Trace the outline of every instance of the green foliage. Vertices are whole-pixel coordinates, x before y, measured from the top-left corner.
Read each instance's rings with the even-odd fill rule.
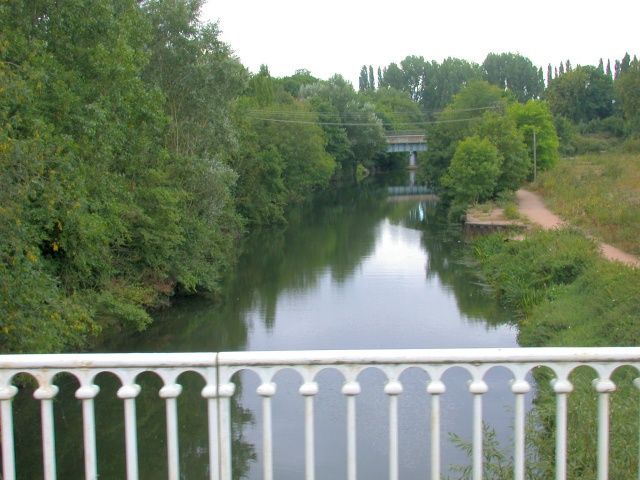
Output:
[[[390,87],[371,92],[364,97],[366,101],[372,104],[377,118],[381,120],[386,131],[395,132],[409,131],[418,129],[423,121],[425,120],[418,104],[412,100],[410,96],[406,93]]]
[[[376,115],[374,106],[367,101],[369,95],[358,95],[350,84],[337,74],[329,80],[304,87],[301,91],[301,96],[309,102],[319,114],[318,117],[327,138],[327,152],[335,158],[339,165],[339,177],[353,181],[357,164],[361,162],[368,168],[375,166],[375,158],[377,154],[385,151],[386,143],[382,122]]]
[[[443,185],[447,188],[455,203],[464,204],[486,200],[493,195],[500,173],[500,169],[503,159],[494,145],[486,139],[482,139],[477,136],[471,136],[459,143],[447,172],[442,181]]]
[[[218,40],[216,28],[197,23],[197,3],[112,1],[71,0],[66,2],[43,1],[26,6],[17,1],[1,7],[0,72],[3,87],[0,91],[0,182],[3,186],[1,213],[4,245],[0,248],[3,316],[1,349],[15,351],[49,351],[78,346],[106,325],[142,329],[151,319],[146,309],[158,305],[177,288],[192,291],[200,286],[213,287],[230,258],[238,226],[231,195],[235,174],[212,158],[226,132],[224,115],[237,80],[213,91],[212,82],[237,77],[238,64]]]
[[[520,131],[519,131],[513,118],[493,112],[486,112],[476,127],[476,132],[480,137],[488,139],[496,147],[502,158],[501,170],[496,184],[495,193],[518,189],[526,179],[531,167],[531,162]]]
[[[552,116],[547,103],[543,101],[531,100],[524,104],[514,103],[509,106],[508,111],[508,115],[514,119],[519,130],[522,133],[524,140],[528,147],[530,158],[533,158],[533,133],[536,132],[537,162],[537,169],[541,171],[548,169],[556,163],[559,157],[559,143]]]
[[[640,270],[600,259],[590,241],[572,231],[537,232],[521,242],[510,242],[498,235],[482,238],[475,243],[475,253],[487,280],[504,301],[523,312],[523,317],[519,322],[519,344],[523,346],[631,346],[640,343]],[[568,401],[568,478],[596,479],[596,460],[593,453],[596,449],[597,398],[590,381],[597,376],[592,370],[582,368],[572,373],[570,380],[575,388]],[[637,471],[637,427],[628,418],[637,418],[637,392],[632,382],[637,375],[635,369],[615,371],[613,378],[618,390],[612,396],[610,439],[611,443],[610,478],[627,478],[629,471]],[[538,478],[551,478],[554,471],[554,456],[553,443],[547,440],[555,428],[555,397],[549,382],[551,376],[548,371],[535,371],[538,388],[535,404],[534,427],[528,435],[536,449]]]
[[[560,115],[568,118],[576,123],[585,122],[598,118],[605,118],[613,113],[613,83],[610,77],[593,66],[579,66],[573,70],[553,80],[546,91],[545,96],[554,115]]]
[[[482,78],[482,71],[479,65],[460,59],[449,57],[440,64],[435,61],[427,61],[421,56],[408,56],[400,62],[400,65],[393,63],[381,70],[378,89],[390,88],[407,93],[413,100],[421,105],[424,110],[434,111],[443,109],[450,103],[454,95],[470,82]]]
[[[485,72],[485,77],[488,82],[501,88],[508,88],[515,96],[519,102],[525,102],[529,100],[539,98],[544,90],[544,81],[538,70],[529,59],[519,54],[507,53],[498,54],[489,53],[482,65]]]
[[[505,106],[506,102],[504,91],[484,81],[479,80],[470,83],[453,98],[453,102],[441,112],[436,123],[428,128],[427,135],[429,143],[429,148],[421,165],[421,173],[428,183],[436,187],[441,187],[441,179],[448,168],[458,143],[466,137],[474,133],[475,123],[480,121],[486,111],[493,109],[499,110]]]
[[[615,82],[615,95],[626,122],[629,133],[637,134],[640,133],[640,63],[636,60],[631,63],[629,67],[619,75]]]
[[[570,230],[557,230],[559,231],[537,232],[528,236],[523,241],[513,242],[500,235],[492,235],[478,239],[474,244],[474,255],[479,260],[483,275],[504,304],[521,312],[527,313],[543,299],[553,294],[557,287],[573,282],[581,273],[595,261],[596,253],[595,245],[578,233]]]
[[[313,84],[318,82],[318,79],[313,76],[307,69],[297,69],[293,76],[284,77],[278,81],[285,91],[295,98],[300,97],[300,91],[303,86]]]

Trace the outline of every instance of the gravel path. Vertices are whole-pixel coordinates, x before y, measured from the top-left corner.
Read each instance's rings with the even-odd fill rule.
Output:
[[[560,227],[567,224],[562,219],[550,211],[544,204],[540,196],[532,192],[521,189],[516,192],[520,213],[527,217],[531,221],[541,226],[545,229],[551,229]],[[640,268],[640,258],[622,251],[611,245],[603,243],[599,243],[600,249],[602,256],[609,260],[621,262],[628,265]]]

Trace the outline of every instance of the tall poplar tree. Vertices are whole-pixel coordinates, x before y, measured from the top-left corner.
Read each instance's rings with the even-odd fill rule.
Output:
[[[360,72],[359,79],[359,91],[362,92],[368,90],[369,86],[369,80],[368,73],[366,65],[363,65]]]

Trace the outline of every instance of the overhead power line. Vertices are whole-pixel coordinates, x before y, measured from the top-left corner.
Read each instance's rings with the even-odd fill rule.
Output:
[[[330,126],[378,126],[382,124],[384,126],[394,126],[390,124],[382,122],[366,122],[362,123],[344,122],[331,122],[311,121],[295,119],[274,118],[258,117],[250,117],[254,120],[265,121],[277,123],[298,124],[323,125]],[[438,120],[419,122],[404,122],[397,124],[401,126],[423,126],[437,124],[443,124],[463,122],[478,120],[481,118],[479,117],[472,117],[468,118],[460,119]]]

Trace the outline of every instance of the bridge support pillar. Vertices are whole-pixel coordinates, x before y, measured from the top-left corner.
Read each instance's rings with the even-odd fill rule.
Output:
[[[416,151],[412,151],[410,152],[409,163],[409,168],[416,168],[417,164],[417,153]]]

